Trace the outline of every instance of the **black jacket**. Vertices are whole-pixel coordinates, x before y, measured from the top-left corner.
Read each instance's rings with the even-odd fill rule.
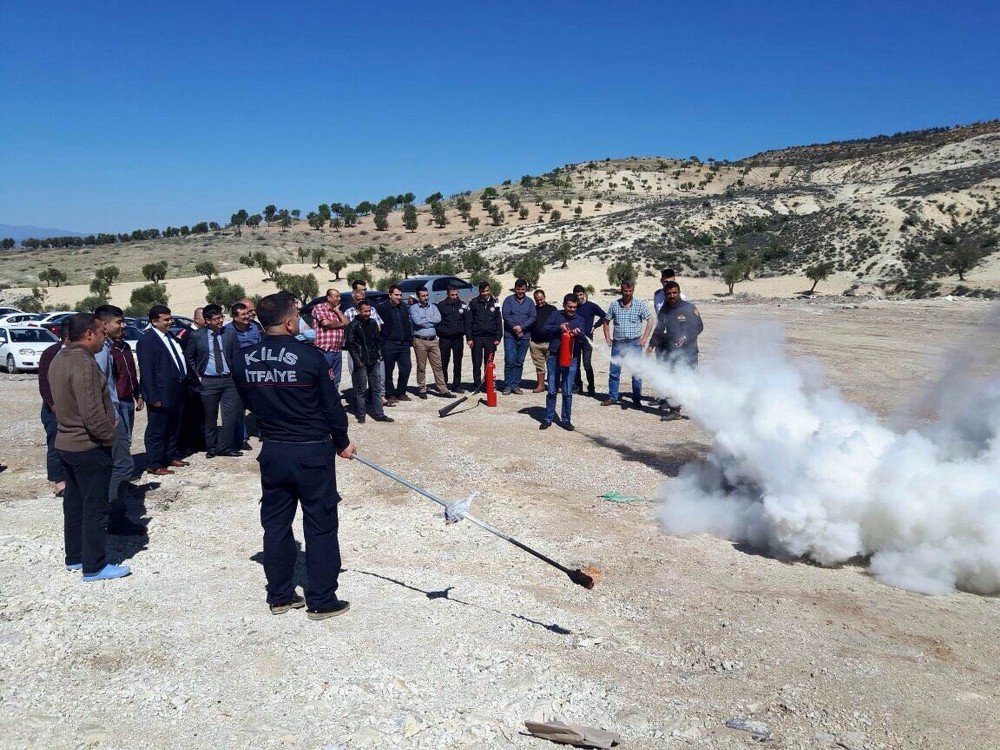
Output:
[[[436,303],[443,319],[436,329],[439,336],[451,337],[465,335],[465,321],[468,309],[468,304],[459,298],[453,303],[446,299]]]
[[[378,363],[382,357],[379,342],[379,335],[378,324],[370,317],[366,319],[356,316],[345,328],[344,348],[348,351],[353,361],[368,367]]]
[[[384,324],[380,333],[380,337],[383,343],[392,343],[410,345],[413,339],[413,327],[409,312],[409,306],[402,302],[396,307],[389,300],[377,306],[378,312]]]
[[[200,377],[204,375],[209,362],[209,353],[212,347],[209,328],[203,328],[191,332],[188,337],[187,345],[184,350],[189,372]],[[220,332],[220,346],[231,375],[235,360],[239,352],[239,345],[235,333],[232,329],[223,328]]]
[[[546,303],[540,307],[536,306],[536,320],[530,334],[531,341],[538,343],[547,343],[551,337],[542,331],[550,315],[557,312],[557,308],[553,304]]]
[[[467,339],[492,336],[494,340],[498,341],[502,339],[502,327],[501,304],[491,294],[485,298],[478,296],[468,303],[468,309],[465,315],[465,334]]]
[[[149,405],[160,401],[163,408],[179,407],[184,401],[186,375],[182,371],[176,357],[183,357],[183,353],[169,350],[155,329],[150,328],[141,336],[136,345],[136,351],[139,367],[142,396]]]

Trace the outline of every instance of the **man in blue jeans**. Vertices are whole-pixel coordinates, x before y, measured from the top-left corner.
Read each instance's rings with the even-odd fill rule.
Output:
[[[612,302],[607,309],[607,317],[603,323],[604,338],[611,349],[611,364],[609,370],[609,394],[607,399],[601,402],[602,406],[619,405],[619,387],[621,372],[621,358],[629,354],[641,355],[651,334],[655,321],[645,301],[634,299],[635,282],[628,280],[621,283],[621,298]],[[642,386],[641,379],[632,374],[632,396],[635,407],[639,409]],[[609,328],[611,323],[615,326],[613,336]]]
[[[536,307],[533,300],[527,296],[527,280],[520,278],[515,281],[514,294],[504,300],[501,310],[503,319],[505,372],[503,393],[507,395],[524,393],[520,387],[524,361],[529,350],[531,330],[536,318]]]
[[[549,340],[549,350],[546,361],[547,381],[546,412],[539,429],[546,430],[555,420],[555,410],[557,391],[560,387],[563,393],[561,416],[561,423],[565,430],[571,431],[575,429],[571,421],[573,385],[577,367],[576,350],[583,336],[584,322],[577,314],[578,301],[574,294],[568,294],[564,296],[562,312],[550,314],[541,330]],[[559,353],[564,332],[570,333],[574,351],[568,366],[559,366]]]

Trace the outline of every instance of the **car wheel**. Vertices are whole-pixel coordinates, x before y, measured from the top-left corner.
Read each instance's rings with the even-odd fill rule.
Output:
[[[12,354],[8,354],[6,361],[6,369],[8,373],[12,374],[16,374],[18,370],[15,360]]]

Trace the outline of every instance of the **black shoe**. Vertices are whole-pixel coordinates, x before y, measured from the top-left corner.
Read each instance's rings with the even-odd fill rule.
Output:
[[[672,421],[682,419],[682,417],[680,413],[680,409],[670,409],[659,419],[662,421]]]
[[[373,415],[373,420],[380,422],[388,422],[390,423],[395,421],[394,419],[385,415]]]
[[[113,521],[108,525],[107,534],[122,536],[146,536],[148,533],[147,527],[141,524],[136,523],[127,518],[122,520]]]
[[[592,397],[596,397],[596,392],[594,387],[590,386],[587,391],[587,396]]]
[[[543,420],[539,426],[539,430],[545,430],[549,428],[551,426],[552,422],[547,420]]]
[[[215,456],[224,457],[240,457],[243,455],[242,452],[233,450],[226,450],[224,451],[219,451],[214,453]]]
[[[640,409],[642,408],[641,399],[637,397],[633,399],[633,404],[635,409]]]
[[[573,393],[577,395],[583,395],[583,390],[582,385],[576,385],[573,390]]]
[[[420,399],[425,400],[427,399],[427,394],[426,390],[418,390],[417,395]]]
[[[285,613],[292,609],[304,608],[305,604],[303,597],[294,594],[290,601],[279,604],[275,604],[269,605],[272,614],[277,615]]]
[[[241,446],[239,450],[248,451],[252,450],[252,447],[248,441],[244,441]]]
[[[366,415],[362,414],[357,417],[357,422],[360,423],[365,423],[366,421]]]
[[[451,391],[456,394],[463,394],[465,391],[461,385],[456,383],[451,386]]]
[[[574,431],[575,429],[574,425],[569,421],[568,420],[566,421],[561,423],[561,425],[565,430],[570,431]]]
[[[321,620],[330,618],[344,613],[350,609],[350,605],[349,601],[339,600],[333,607],[321,609],[308,608],[307,613],[307,617],[312,620]]]
[[[209,459],[213,458],[217,455],[215,451],[213,450],[208,450],[206,453],[206,458]]]

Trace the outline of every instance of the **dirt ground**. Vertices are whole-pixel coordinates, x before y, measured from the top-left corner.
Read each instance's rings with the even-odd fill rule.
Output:
[[[135,574],[124,580],[85,585],[62,567],[61,509],[44,479],[44,442],[34,375],[2,376],[0,494],[0,747],[442,748],[555,747],[523,734],[524,719],[557,719],[619,731],[623,748],[998,748],[1000,635],[999,600],[963,593],[932,598],[888,587],[873,580],[862,565],[834,569],[780,562],[712,537],[672,538],[659,531],[654,503],[617,504],[598,497],[609,490],[651,497],[685,464],[702,456],[711,438],[690,421],[661,423],[655,414],[604,408],[584,397],[574,399],[575,432],[537,430],[542,395],[504,396],[495,410],[481,405],[439,420],[440,399],[415,400],[390,410],[396,424],[350,425],[361,453],[448,498],[480,491],[472,512],[572,566],[595,565],[604,576],[592,592],[468,523],[445,527],[435,506],[357,463],[337,461],[343,560],[340,594],[354,605],[346,616],[315,624],[300,611],[273,617],[264,602],[257,467],[251,456],[209,461],[199,456],[173,477],[135,480],[151,532],[147,544],[111,543],[115,559],[128,559]],[[826,298],[818,301],[701,302],[706,325],[701,356],[710,359],[721,328],[735,320],[777,320],[785,325],[793,353],[818,358],[846,396],[887,416],[907,405],[936,372],[938,354],[987,317],[988,305],[969,301],[891,302]],[[733,718],[765,724],[769,739],[725,726]],[[595,351],[599,391],[606,390],[606,348]],[[140,453],[145,418],[138,418],[134,453]]]

